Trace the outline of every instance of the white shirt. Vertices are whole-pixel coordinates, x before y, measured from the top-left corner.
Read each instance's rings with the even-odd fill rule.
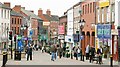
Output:
[[[80,53],[80,49],[78,49],[77,52]]]
[[[89,53],[89,45],[87,45],[86,49],[86,53]]]

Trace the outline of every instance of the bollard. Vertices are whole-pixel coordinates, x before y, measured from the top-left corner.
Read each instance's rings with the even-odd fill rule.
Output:
[[[110,67],[113,67],[113,58],[114,57],[110,56]]]
[[[73,59],[73,56],[71,51],[71,59]]]
[[[7,52],[5,51],[2,52],[3,56],[3,62],[2,67],[5,67],[5,65],[7,61]]]

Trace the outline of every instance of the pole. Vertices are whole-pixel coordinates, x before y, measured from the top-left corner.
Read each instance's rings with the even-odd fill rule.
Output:
[[[13,59],[12,50],[12,39],[11,42],[11,59]]]

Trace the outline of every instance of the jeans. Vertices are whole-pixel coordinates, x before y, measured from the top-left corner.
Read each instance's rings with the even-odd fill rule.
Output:
[[[27,54],[27,60],[29,60],[29,56],[31,61],[32,59],[32,54]]]
[[[51,60],[54,60],[55,58],[55,53],[53,52],[51,53],[52,57],[51,55]]]

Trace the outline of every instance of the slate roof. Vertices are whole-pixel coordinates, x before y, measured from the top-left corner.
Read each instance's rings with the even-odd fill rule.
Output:
[[[11,9],[11,8],[6,6],[0,2],[0,8]]]
[[[32,17],[30,18],[35,18],[41,20],[42,20],[42,19],[38,17],[38,16],[33,13],[22,8],[21,7],[21,11],[25,13],[26,15]]]
[[[21,16],[22,18],[23,15],[19,13],[14,11],[13,9],[10,13],[11,16]]]
[[[50,21],[59,21],[59,17],[56,15],[52,15],[50,16],[46,14],[43,14],[46,18],[47,19]]]

